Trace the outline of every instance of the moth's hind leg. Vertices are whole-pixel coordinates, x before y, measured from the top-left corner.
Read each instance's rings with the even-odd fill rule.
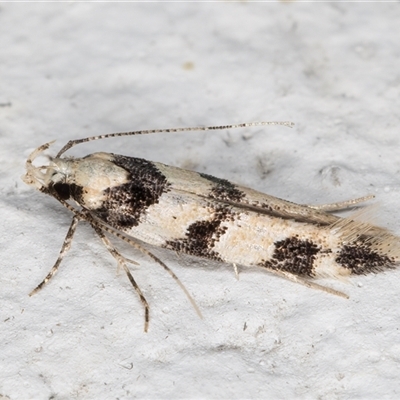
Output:
[[[310,288],[315,289],[321,290],[331,294],[336,295],[348,299],[349,296],[341,292],[336,290],[316,283],[286,271],[277,270],[272,268],[264,267],[267,270],[272,273],[294,282]]]
[[[129,263],[137,265],[138,263],[125,257],[116,249],[98,226],[92,224],[92,226],[96,232],[111,255],[114,257],[118,264],[118,267],[122,267],[127,274],[128,278],[138,295],[143,306],[145,310],[145,318],[144,331],[147,332],[149,324],[150,316],[149,312],[150,308],[148,303],[141,290],[139,286],[133,277],[127,265]]]
[[[131,237],[129,237],[120,232],[114,230],[106,226],[102,225],[96,221],[92,219],[91,224],[94,228],[97,227],[102,233],[104,235],[103,230],[122,240],[129,244],[136,249],[140,250],[144,254],[151,258],[157,263],[164,268],[180,287],[185,294],[200,318],[204,318],[203,317],[196,303],[186,288],[182,283],[174,272],[162,261],[156,256]]]
[[[78,216],[74,216],[62,246],[58,257],[54,265],[50,271],[44,279],[35,289],[30,292],[29,297],[40,291],[45,284],[53,277],[58,270],[59,266],[61,263],[64,257],[70,249],[79,219]]]
[[[189,292],[186,288],[182,283],[176,274],[162,261],[156,256],[138,243],[119,234],[115,233],[117,237],[121,238],[123,240],[133,245],[143,253],[147,255],[161,266],[162,266],[175,281],[180,287],[185,294],[200,318],[203,318],[202,314],[195,301]]]
[[[311,208],[315,210],[328,212],[337,211],[343,210],[350,207],[370,200],[374,198],[376,196],[372,195],[368,195],[362,197],[348,200],[329,204],[313,205],[305,205],[309,208]]]

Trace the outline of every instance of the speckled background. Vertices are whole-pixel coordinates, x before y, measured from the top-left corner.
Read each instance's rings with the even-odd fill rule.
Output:
[[[121,244],[122,251],[141,264],[132,271],[151,305],[150,332],[143,334],[143,310],[124,273],[117,273],[115,264],[89,228],[82,223],[71,250],[53,281],[31,299],[27,294],[43,279],[55,260],[70,222],[70,215],[55,200],[29,188],[20,180],[28,152],[43,143],[55,139],[54,153],[69,139],[116,131],[233,123],[258,120],[290,120],[296,123],[295,129],[273,127],[213,132],[146,136],[83,145],[70,152],[78,156],[100,150],[145,158],[216,175],[293,201],[312,204],[333,202],[375,193],[376,222],[400,235],[399,199],[400,7],[395,3],[241,3],[0,3],[0,212],[1,217],[0,398],[5,399],[259,398],[390,399],[400,396],[400,310],[398,306],[400,271],[352,279],[350,283],[324,282],[351,295],[349,301],[288,282],[259,270],[242,270],[238,281],[231,266],[216,264],[153,249],[176,273],[195,298],[205,317],[200,320],[174,281],[160,267]]]

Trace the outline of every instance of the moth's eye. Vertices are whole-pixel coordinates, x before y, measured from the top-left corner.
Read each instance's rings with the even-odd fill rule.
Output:
[[[53,189],[62,200],[67,200],[69,199],[71,195],[70,190],[70,186],[69,184],[61,183],[57,183],[53,185]]]

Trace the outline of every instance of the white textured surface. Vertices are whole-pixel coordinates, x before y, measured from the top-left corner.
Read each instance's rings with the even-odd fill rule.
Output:
[[[20,399],[249,398],[391,399],[400,396],[400,344],[399,271],[353,279],[351,285],[327,282],[351,295],[348,301],[290,283],[257,270],[244,271],[237,282],[230,266],[206,263],[158,252],[191,291],[206,319],[200,321],[174,281],[157,266],[140,255],[133,255],[142,265],[133,271],[151,305],[150,333],[143,334],[143,309],[124,274],[116,274],[115,265],[88,227],[80,227],[71,251],[54,280],[32,299],[27,295],[51,268],[68,228],[70,216],[56,201],[26,187],[20,180],[28,152],[48,140],[57,139],[56,148],[72,138],[133,129],[222,124],[258,120],[293,120],[297,126],[291,130],[277,127],[240,131],[162,135],[96,143],[78,147],[71,153],[80,155],[99,150],[138,156],[223,177],[292,201],[314,203],[331,202],[374,193],[380,205],[379,223],[400,234],[399,200],[400,10],[398,4],[326,3],[322,4],[270,3],[240,3],[103,4],[75,3],[0,4],[0,97],[1,219],[0,398]]]

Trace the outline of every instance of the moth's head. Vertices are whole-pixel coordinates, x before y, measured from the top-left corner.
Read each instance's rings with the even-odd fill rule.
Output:
[[[114,163],[114,155],[107,153],[94,153],[81,158],[48,157],[49,161],[47,165],[34,166],[34,162],[44,151],[48,149],[53,142],[50,142],[43,145],[34,150],[29,156],[26,162],[26,173],[22,178],[24,182],[42,192],[50,195],[61,201],[73,200],[79,205],[88,209],[96,209],[102,206],[103,202],[108,195],[107,192],[111,188],[128,183],[131,175],[128,171]]]
[[[50,161],[48,165],[44,165],[36,166],[33,164],[34,160],[50,147],[54,142],[53,140],[52,142],[46,143],[34,150],[29,156],[26,162],[26,172],[22,179],[28,185],[35,187],[35,189],[51,194],[55,191],[61,198],[65,199],[69,198],[69,194],[64,193],[63,187],[67,179],[68,161],[60,158],[54,158],[47,156]],[[57,192],[61,191],[61,193]]]

